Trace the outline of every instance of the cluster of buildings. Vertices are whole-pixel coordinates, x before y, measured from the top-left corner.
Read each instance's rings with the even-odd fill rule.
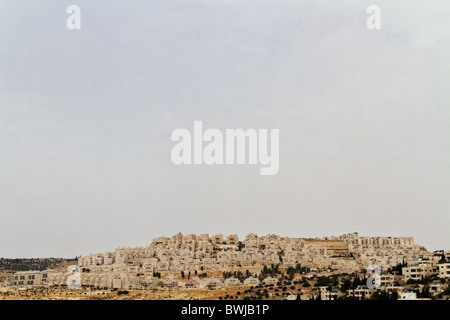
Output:
[[[450,263],[437,263],[440,262],[436,259],[420,259],[418,262],[406,267],[403,267],[402,270],[403,279],[406,283],[410,280],[415,281],[420,281],[427,277],[431,277],[435,275],[442,279],[450,279]],[[444,258],[443,262],[444,261],[450,261]]]
[[[244,240],[240,241],[237,235],[229,235],[225,237],[221,234],[211,236],[207,234],[195,235],[184,235],[180,233],[170,237],[155,238],[150,245],[143,247],[120,247],[114,251],[83,256],[78,259],[78,265],[80,277],[80,285],[111,289],[146,290],[185,288],[212,288],[224,285],[258,285],[261,280],[266,284],[275,284],[279,280],[270,277],[259,279],[250,274],[242,281],[236,278],[201,278],[196,276],[207,272],[210,276],[215,271],[228,271],[260,270],[265,266],[277,265],[286,268],[300,265],[314,272],[324,271],[338,273],[351,273],[365,269],[371,265],[377,265],[382,271],[400,264],[408,266],[403,268],[403,275],[393,274],[383,274],[381,281],[384,286],[392,286],[402,281],[414,280],[437,274],[444,279],[450,278],[450,263],[438,263],[433,254],[422,247],[415,244],[412,237],[360,237],[357,232],[336,237],[314,238],[295,238],[273,235],[259,236],[253,233],[248,234]],[[64,271],[47,270],[18,272],[6,285],[19,286],[65,285],[71,275]],[[362,292],[357,291],[356,294],[365,294],[366,288],[361,288]],[[323,291],[324,296],[334,294]]]
[[[211,289],[222,286],[237,286],[242,285],[255,286],[261,283],[275,285],[278,281],[276,278],[268,277],[261,281],[257,277],[249,276],[243,281],[233,277],[226,278],[223,282],[219,278],[213,277],[198,278],[198,276],[192,277],[193,279],[180,280],[179,276],[169,275],[163,279],[149,274],[139,275],[118,270],[112,270],[108,269],[103,272],[87,272],[80,273],[80,286],[109,289],[132,290],[159,290],[192,289],[204,288]],[[74,273],[59,272],[52,270],[46,270],[44,271],[25,271],[17,272],[7,284],[7,286],[18,287],[34,287],[55,285],[59,286],[68,284],[69,277]]]
[[[427,286],[430,296],[444,292],[444,283],[450,279],[450,251],[442,251],[429,258],[422,258],[415,262],[401,268],[401,274],[398,272],[383,272],[379,277],[381,287],[376,289],[370,288],[366,285],[360,285],[353,289],[348,290],[347,294],[358,299],[369,299],[379,289],[384,290],[388,296],[396,293],[398,298],[402,300],[417,300],[418,294]],[[331,290],[327,287],[321,287],[319,293],[322,300],[333,300],[340,294],[335,290]],[[435,280],[429,281],[425,281],[427,278]]]
[[[315,239],[283,237],[273,234],[260,237],[252,233],[248,234],[245,240],[240,242],[236,234],[225,237],[221,234],[210,237],[208,234],[184,236],[180,233],[172,237],[161,237],[154,239],[150,245],[145,247],[125,248],[118,248],[113,252],[87,255],[79,258],[79,267],[106,266],[125,266],[129,272],[162,272],[171,271],[175,272],[201,270],[224,270],[234,267],[246,267],[250,266],[279,264],[285,267],[294,266],[298,264],[311,268],[324,269],[328,268],[335,269],[345,272],[353,272],[372,264],[379,265],[381,269],[388,268],[403,262],[411,263],[427,255],[431,255],[425,248],[415,245],[413,238],[389,237],[361,237],[356,233],[344,235],[337,237],[313,238]]]

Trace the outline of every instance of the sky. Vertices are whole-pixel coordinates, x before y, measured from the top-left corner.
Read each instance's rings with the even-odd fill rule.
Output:
[[[241,239],[250,232],[296,237],[321,237],[356,232],[363,236],[410,236],[429,250],[450,249],[450,1],[444,0],[417,1],[357,0],[336,1],[196,0],[138,1],[82,0],[62,1],[0,0],[0,257],[70,257],[113,250],[121,246],[147,246],[155,237],[182,234],[238,234]],[[192,129],[195,120],[203,121],[203,128],[231,129],[236,128],[279,129],[280,167],[277,175],[261,176],[256,165],[173,165],[171,133],[178,128]],[[381,30],[368,30],[366,7],[375,4],[381,8]],[[68,5],[78,5],[81,10],[81,30],[69,30],[66,26]]]

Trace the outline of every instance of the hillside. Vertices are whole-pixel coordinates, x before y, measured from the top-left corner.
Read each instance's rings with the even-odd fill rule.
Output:
[[[19,271],[38,270],[54,269],[67,266],[71,264],[76,264],[77,259],[51,258],[15,258],[17,259],[0,258],[0,281],[12,274]]]

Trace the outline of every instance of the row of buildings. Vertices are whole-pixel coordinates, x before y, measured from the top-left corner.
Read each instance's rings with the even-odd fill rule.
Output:
[[[383,274],[381,280],[384,286],[393,285],[400,282],[417,281],[430,276],[438,275],[443,279],[450,278],[450,263],[439,263],[439,260],[449,260],[448,252],[442,252],[440,257],[415,244],[412,237],[360,237],[356,232],[336,237],[314,238],[295,238],[273,235],[259,236],[253,233],[247,235],[244,241],[240,241],[237,235],[224,236],[220,234],[212,236],[206,234],[185,236],[180,233],[170,237],[155,238],[150,245],[143,247],[120,247],[114,251],[83,256],[78,259],[79,277],[80,285],[102,288],[135,290],[203,287],[211,287],[221,285],[239,285],[241,280],[233,278],[223,279],[223,283],[216,279],[206,279],[194,278],[194,274],[209,271],[229,271],[260,270],[265,266],[276,265],[287,268],[299,265],[309,268],[312,272],[351,273],[366,269],[371,265],[377,265],[383,271],[401,264],[405,265],[400,276],[396,274]],[[19,272],[4,285],[17,286],[66,285],[72,275],[64,271],[46,270]],[[248,276],[242,284],[259,284],[259,279]],[[193,278],[185,281],[179,278],[180,273],[193,274]],[[276,279],[270,277],[264,280],[267,284],[271,282],[276,283]],[[163,277],[156,276],[155,273],[162,273]]]
[[[80,286],[108,289],[133,290],[169,290],[205,288],[212,289],[222,286],[235,286],[239,285],[252,286],[263,284],[276,285],[279,280],[273,277],[267,277],[262,280],[250,275],[241,282],[238,278],[230,277],[222,280],[214,277],[202,278],[195,276],[190,279],[180,279],[179,275],[169,274],[164,279],[145,273],[141,274],[110,269],[99,272],[82,272],[78,270]],[[402,268],[402,274],[395,273],[384,273],[380,275],[380,282],[381,288],[391,292],[395,291],[400,294],[404,294],[404,298],[412,297],[411,287],[407,286],[411,281],[420,281],[427,277],[437,277],[444,281],[450,279],[450,262],[445,262],[434,260],[422,259],[415,264]],[[7,285],[17,287],[33,287],[57,285],[68,285],[69,278],[75,274],[52,270],[44,271],[25,271],[16,273]],[[348,292],[357,298],[369,298],[376,290],[370,289],[363,285]],[[336,290],[330,291],[326,288],[321,287],[320,294],[323,299],[331,299],[337,295]],[[430,292],[437,292],[442,291],[443,287],[441,282],[435,280],[430,286]],[[306,275],[307,279],[312,275]]]
[[[161,237],[154,239],[150,245],[145,247],[125,248],[118,248],[113,252],[107,252],[79,257],[78,263],[79,267],[87,267],[109,265],[124,265],[136,272],[162,272],[171,271],[175,272],[200,270],[220,270],[235,267],[242,267],[277,264],[287,267],[299,264],[306,267],[323,269],[328,268],[335,269],[345,272],[353,272],[373,264],[379,265],[382,270],[403,262],[412,263],[420,258],[431,254],[422,247],[415,245],[413,238],[391,237],[359,237],[357,233],[348,234],[337,237],[317,238],[316,239],[283,237],[276,235],[268,235],[260,237],[252,233],[247,235],[245,240],[241,242],[235,234],[225,237],[221,234],[210,237],[208,234],[184,236],[180,233],[172,237]]]
[[[181,280],[178,276],[170,275],[164,278],[160,278],[147,274],[134,274],[126,272],[119,272],[109,271],[101,273],[97,272],[93,273],[88,273],[84,272],[79,274],[79,285],[85,287],[91,287],[107,289],[136,290],[163,290],[188,289],[205,288],[212,289],[221,286],[236,286],[240,285],[255,286],[261,283],[274,285],[279,281],[275,278],[267,277],[261,281],[257,278],[250,276],[241,281],[239,279],[232,277],[227,278],[222,281],[215,277],[201,278],[197,276],[191,279]],[[23,271],[15,273],[13,277],[9,282],[5,283],[6,286],[21,287],[62,286],[66,286],[70,283],[70,279],[75,273],[70,273],[52,270],[46,270],[44,271]]]

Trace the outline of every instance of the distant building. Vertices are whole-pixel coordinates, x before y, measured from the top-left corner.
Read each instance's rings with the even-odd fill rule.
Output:
[[[320,296],[321,300],[334,300],[337,298],[338,292],[336,289],[329,290],[328,286],[321,286],[320,289]]]
[[[13,286],[40,286],[45,284],[48,282],[49,274],[53,271],[51,270],[47,270],[43,271],[26,271],[16,272],[13,277],[13,281],[12,279],[11,284]]]
[[[381,275],[380,276],[380,281],[381,287],[386,287],[390,285],[392,285],[399,284],[401,281],[402,283],[403,278],[401,275],[395,274],[383,274]]]
[[[224,283],[226,286],[235,285],[240,285],[241,283],[241,281],[239,279],[232,277],[230,278],[225,279]]]
[[[249,277],[245,279],[244,282],[245,285],[251,285],[256,286],[254,285],[259,285],[260,283],[259,279],[253,277]]]
[[[200,287],[200,285],[199,281],[195,280],[189,280],[191,281],[187,281],[184,285],[185,288],[188,289],[195,289]]]
[[[278,279],[276,278],[270,277],[266,277],[268,278],[263,279],[263,283],[267,285],[275,285],[278,281]]]
[[[353,296],[355,298],[359,300],[365,299],[369,299],[376,290],[374,289],[368,289],[367,286],[363,286],[365,285],[361,286],[357,286],[357,288],[353,289],[351,289],[347,291],[349,296]]]
[[[410,266],[402,268],[403,279],[406,283],[409,280],[419,281],[426,277],[433,276],[431,275],[437,274],[437,261],[433,260],[420,260],[417,264]]]
[[[401,292],[398,299],[401,300],[417,300],[417,296],[416,292]]]
[[[447,262],[447,263],[438,264],[438,274],[439,278],[446,279],[450,279],[450,263]]]

